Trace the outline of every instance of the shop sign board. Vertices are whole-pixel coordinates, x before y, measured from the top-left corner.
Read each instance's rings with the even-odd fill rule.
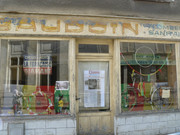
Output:
[[[81,36],[102,36],[121,37],[132,37],[149,38],[153,38],[176,39],[180,39],[180,23],[175,23],[162,21],[136,20],[129,19],[105,18],[92,17],[62,16],[56,16],[48,15],[50,16],[38,15],[10,15],[5,14],[0,16],[0,34],[19,34],[48,35],[63,35],[74,36],[72,35]]]

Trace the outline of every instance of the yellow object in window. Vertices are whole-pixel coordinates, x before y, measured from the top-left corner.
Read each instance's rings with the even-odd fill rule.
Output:
[[[63,107],[64,102],[62,101],[64,100],[60,100],[58,103],[58,107]]]

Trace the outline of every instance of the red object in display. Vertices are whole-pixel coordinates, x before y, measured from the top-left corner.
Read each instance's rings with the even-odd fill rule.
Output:
[[[48,113],[49,114],[54,114],[54,110],[53,112],[54,108],[54,86],[39,86],[36,88],[36,92],[34,93],[36,96],[36,113],[39,114],[39,115]],[[50,100],[51,102],[48,101]]]
[[[131,111],[143,111],[144,109],[144,100],[145,102],[144,96],[139,96],[140,91],[138,89],[138,85],[140,84],[136,83],[135,82],[134,86],[132,85],[134,84],[129,84],[131,87],[134,87],[134,91],[135,91],[137,99],[136,97],[136,104]],[[145,88],[145,83],[144,86]]]

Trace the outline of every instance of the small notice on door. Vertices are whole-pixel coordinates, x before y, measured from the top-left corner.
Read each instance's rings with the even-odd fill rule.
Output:
[[[162,98],[170,98],[170,90],[162,90]]]
[[[105,88],[105,71],[103,70],[85,70],[84,73],[84,107],[104,107],[105,105],[105,92],[104,94]]]

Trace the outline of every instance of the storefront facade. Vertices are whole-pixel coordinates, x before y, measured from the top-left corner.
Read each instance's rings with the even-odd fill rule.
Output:
[[[178,22],[158,21],[158,20],[106,17],[65,16],[51,15],[8,14],[1,14],[0,33],[1,37],[0,52],[0,70],[1,74],[0,79],[0,134],[10,135],[17,131],[20,134],[33,135],[50,134],[55,135],[64,134],[68,135],[101,134],[139,134],[164,134],[176,132],[180,132],[180,114],[179,109],[180,105],[179,88],[179,64],[180,59],[179,52],[180,25]]]

